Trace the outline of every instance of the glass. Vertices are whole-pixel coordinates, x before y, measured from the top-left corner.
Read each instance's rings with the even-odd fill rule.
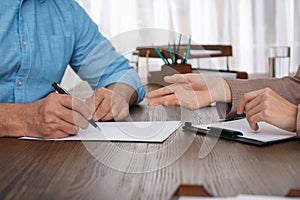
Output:
[[[270,47],[269,50],[268,62],[269,66],[269,76],[272,77],[280,78],[285,76],[289,76],[290,68],[290,47],[286,46],[282,46],[284,47]]]

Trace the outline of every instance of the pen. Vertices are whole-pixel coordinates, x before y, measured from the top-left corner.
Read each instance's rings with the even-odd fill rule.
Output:
[[[170,64],[167,58],[162,51],[161,54],[166,61],[169,66]]]
[[[154,47],[155,52],[159,55],[158,56],[162,59],[165,64],[169,64],[168,63],[165,59],[163,55],[161,53],[157,47]]]
[[[169,52],[171,60],[171,63],[174,64],[173,57],[172,48],[170,44],[170,43],[169,41],[168,46]]]
[[[52,85],[55,90],[60,94],[62,94],[71,95],[69,91],[59,85],[58,83],[54,82],[53,81]],[[88,120],[91,125],[96,128],[99,128],[94,120],[90,119],[91,120]]]
[[[184,125],[183,129],[189,131],[197,133],[195,134],[209,135],[214,136],[218,136],[228,138],[235,138],[243,135],[241,132],[233,130],[223,128],[215,127],[208,127],[208,129],[198,128],[194,126],[193,126],[191,122],[185,122],[185,127]]]
[[[177,46],[176,53],[175,63],[176,65],[178,63],[177,58],[178,60],[178,56],[180,53],[180,48],[182,36],[182,34],[180,34],[179,41]]]
[[[183,64],[187,64],[188,59],[190,51],[191,41],[191,35],[189,38],[188,45],[186,50],[185,57],[183,60]]]
[[[173,60],[173,64],[177,64],[176,61],[177,63],[176,59],[177,61],[177,56],[176,47],[175,40],[173,40],[173,54],[174,52]]]

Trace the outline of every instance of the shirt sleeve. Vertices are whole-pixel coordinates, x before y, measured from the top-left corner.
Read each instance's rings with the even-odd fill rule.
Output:
[[[111,84],[116,83],[123,83],[128,85],[134,89],[137,92],[138,96],[136,103],[140,102],[145,96],[145,89],[137,73],[133,67],[129,65],[128,60],[117,52],[108,39],[101,35],[96,24],[92,21],[85,11],[75,2],[72,2],[75,31],[75,42],[74,49],[70,64],[74,71],[84,80],[89,82],[93,89],[100,87],[106,87]]]
[[[300,100],[300,65],[297,72],[294,77],[290,77],[263,79],[244,80],[234,79],[228,79],[225,81],[229,84],[230,90],[231,88],[232,102],[229,106],[226,113],[226,118],[232,118],[237,117],[237,108],[239,103],[243,97],[245,93],[265,88],[269,88],[273,90],[287,100],[293,104],[298,105],[297,122],[297,135],[300,136],[300,112],[299,108]]]

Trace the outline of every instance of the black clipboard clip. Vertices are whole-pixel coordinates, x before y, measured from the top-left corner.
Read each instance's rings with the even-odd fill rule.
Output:
[[[228,138],[233,139],[243,136],[243,133],[239,131],[228,129],[221,128],[217,127],[207,127],[207,129],[200,128],[193,126],[191,122],[185,122],[183,129],[184,131],[188,131],[193,132],[197,134],[206,135],[217,137],[225,138],[230,139]]]

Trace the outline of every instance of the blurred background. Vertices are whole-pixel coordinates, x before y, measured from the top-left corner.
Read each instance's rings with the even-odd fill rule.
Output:
[[[274,46],[291,46],[290,71],[292,76],[300,63],[299,55],[300,37],[299,31],[300,19],[300,1],[296,0],[187,0],[81,0],[77,0],[99,27],[100,32],[105,36],[110,38],[129,31],[145,28],[154,28],[170,30],[183,34],[187,36],[191,35],[194,42],[198,44],[228,44],[233,46],[233,56],[230,63],[230,68],[234,70],[240,70],[248,72],[249,74],[268,73],[268,64],[267,55],[269,47]]]

